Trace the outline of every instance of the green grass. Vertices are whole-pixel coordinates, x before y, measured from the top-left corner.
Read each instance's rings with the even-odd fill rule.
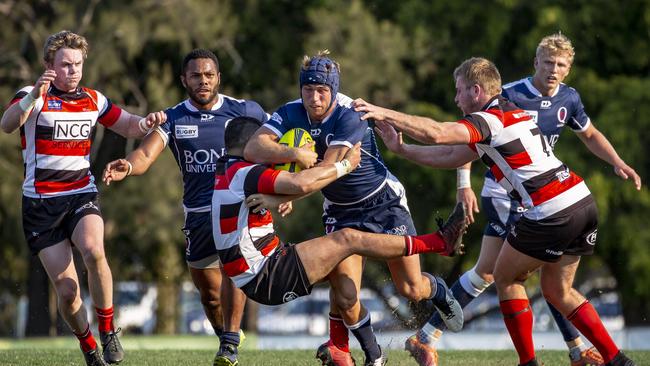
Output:
[[[213,337],[191,336],[167,336],[141,337],[127,336],[122,339],[128,356],[121,366],[137,365],[150,366],[211,365],[216,347],[216,342]],[[82,356],[73,337],[59,337],[24,340],[20,341],[0,339],[0,366],[19,366],[84,365]],[[246,336],[249,347],[244,346],[240,353],[240,366],[304,365],[320,365],[315,359],[313,350],[254,350],[255,337]],[[440,351],[442,366],[508,366],[517,364],[517,358],[514,351]],[[567,352],[563,351],[539,351],[538,358],[547,366],[568,366]],[[417,366],[405,351],[391,350],[389,354],[389,365]],[[630,351],[625,353],[634,359],[638,366],[650,366],[650,351]],[[360,365],[363,360],[363,353],[358,350],[353,350],[353,355]]]

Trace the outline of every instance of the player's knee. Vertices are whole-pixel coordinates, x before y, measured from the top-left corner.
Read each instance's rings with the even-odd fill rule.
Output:
[[[77,283],[73,279],[69,278],[55,280],[54,284],[59,302],[62,306],[67,307],[71,306],[76,301],[78,297],[79,287]]]
[[[105,252],[103,247],[100,243],[96,245],[92,245],[87,249],[82,251],[82,256],[87,267],[92,268],[96,267],[98,263],[102,262],[106,260],[105,256]]]
[[[221,300],[219,291],[204,291],[206,292],[201,292],[200,300],[203,306],[212,309],[217,309],[221,307]]]
[[[358,293],[355,286],[343,286],[335,289],[334,294],[333,300],[336,306],[339,310],[343,312],[347,311],[351,309],[359,302],[358,297]]]
[[[348,245],[352,245],[357,244],[361,242],[360,232],[356,230],[348,228],[344,228],[333,233],[333,235],[336,235],[336,240],[341,243]]]

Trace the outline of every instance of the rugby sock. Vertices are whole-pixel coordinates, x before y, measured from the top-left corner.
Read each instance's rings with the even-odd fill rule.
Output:
[[[602,323],[594,307],[586,300],[582,304],[575,309],[567,318],[596,348],[600,352],[606,363],[610,362],[617,354],[619,350]]]
[[[504,319],[507,328],[519,357],[519,363],[523,365],[528,363],[535,359],[535,354],[532,335],[533,319],[533,314],[528,299],[513,299],[500,301],[500,306]]]
[[[337,314],[329,313],[330,339],[335,346],[342,351],[350,353],[349,346],[349,339],[348,330],[343,321],[341,317]]]
[[[102,309],[96,307],[96,311],[98,322],[98,328],[99,332],[104,332],[104,333],[108,332],[113,331],[114,327],[113,326],[113,319],[114,313],[112,305],[110,308]]]
[[[89,324],[84,332],[80,333],[73,332],[78,339],[80,343],[81,348],[84,353],[97,348],[97,345],[95,340],[90,329]]]
[[[227,332],[227,331],[222,333],[220,337],[220,343],[223,344],[231,344],[235,346],[236,347],[238,347],[240,343],[240,333],[238,332]]]
[[[366,316],[356,324],[352,325],[345,325],[351,331],[358,341],[365,355],[366,363],[369,361],[373,361],[381,357],[381,351],[378,344],[372,329],[370,314],[368,311]]]
[[[574,340],[579,337],[579,333],[577,329],[549,302],[547,300],[547,304],[554,319],[557,325],[563,336],[565,342],[570,342]]]
[[[415,236],[405,236],[406,256],[422,253],[440,253],[445,251],[446,247],[445,242],[442,237],[439,233],[428,234]]]

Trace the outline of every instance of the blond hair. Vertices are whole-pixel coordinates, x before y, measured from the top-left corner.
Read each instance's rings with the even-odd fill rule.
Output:
[[[81,51],[84,59],[87,57],[88,47],[88,43],[84,37],[67,30],[64,30],[49,36],[45,43],[43,57],[44,61],[49,64],[54,61],[55,54],[59,49],[64,48],[76,49]]]
[[[462,64],[455,69],[453,74],[455,81],[461,76],[465,82],[470,85],[479,85],[485,92],[487,94],[491,96],[501,93],[501,78],[498,69],[492,62],[487,59],[478,57],[474,57],[464,61]]]
[[[567,37],[560,32],[544,37],[540,42],[537,47],[536,52],[536,56],[539,56],[543,54],[554,55],[565,55],[568,57],[569,63],[572,63],[574,58],[575,52],[571,42]]]
[[[332,61],[333,66],[337,69],[339,74],[340,74],[341,70],[340,69],[340,64],[336,61],[329,58],[330,51],[327,49],[323,49],[325,50],[319,50],[316,55],[312,56],[304,55],[303,57],[302,68],[303,70],[307,70],[311,64],[312,60],[320,58],[327,58]],[[331,67],[328,63],[325,67]]]

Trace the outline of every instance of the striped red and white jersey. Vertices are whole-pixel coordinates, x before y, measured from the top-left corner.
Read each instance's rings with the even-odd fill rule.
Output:
[[[48,91],[39,98],[26,121],[20,128],[20,132],[25,171],[23,190],[25,196],[35,198],[59,196],[97,191],[90,168],[90,161],[89,157],[92,140],[92,133],[97,122],[109,128],[117,121],[121,113],[121,109],[113,105],[106,97],[96,90],[81,87],[75,92],[65,93],[51,86]],[[10,104],[17,103],[34,88],[29,86],[21,89],[12,100]]]
[[[465,124],[471,134],[470,148],[476,151],[500,184],[527,209],[523,215],[530,219],[539,220],[548,217],[569,207],[591,194],[582,178],[573,172],[556,158],[537,125],[528,114],[503,97],[498,96],[493,99],[480,111],[466,116],[457,122]]]
[[[249,163],[240,158],[226,155],[218,160],[212,203],[212,228],[215,245],[225,272],[233,281],[237,287],[241,287],[253,279],[262,269],[268,257],[273,254],[280,241],[274,230],[271,213],[267,210],[263,210],[259,213],[253,213],[245,204],[246,197],[255,193],[275,194],[274,185],[276,178],[280,171],[270,169],[262,165]]]

